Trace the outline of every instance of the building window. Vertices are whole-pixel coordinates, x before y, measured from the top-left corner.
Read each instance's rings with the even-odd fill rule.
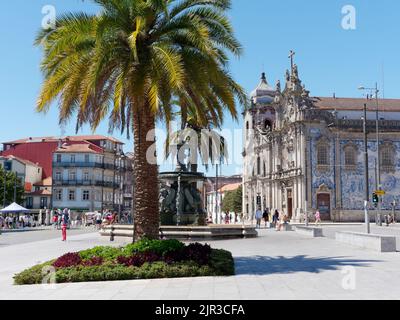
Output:
[[[390,172],[395,170],[395,151],[394,147],[391,143],[387,142],[382,146],[380,148],[380,159],[381,169],[386,172]]]
[[[352,166],[355,165],[355,153],[353,149],[351,148],[347,148],[345,151],[345,165],[350,166],[348,165]]]
[[[55,190],[55,199],[58,201],[62,201],[62,190],[58,189],[59,190]]]
[[[33,198],[31,197],[27,197],[26,200],[26,205],[28,209],[32,209],[33,207]]]
[[[84,172],[84,179],[85,181],[89,181],[89,172]]]
[[[317,149],[317,165],[321,166],[325,166],[329,165],[328,158],[328,147],[325,145],[319,145]]]
[[[357,164],[357,150],[356,146],[350,145],[344,147],[344,160],[345,168],[348,169],[355,169],[355,168]]]
[[[61,181],[62,179],[62,177],[61,172],[57,171],[55,174],[55,177],[56,181]]]
[[[41,197],[40,200],[40,208],[43,209],[47,207],[47,198],[45,197]]]
[[[75,155],[71,155],[71,163],[75,163],[76,157]]]
[[[90,161],[89,155],[85,155],[85,162],[87,163],[91,162]]]
[[[58,154],[56,156],[56,162],[59,163],[61,162],[61,156],[62,155]]]
[[[257,175],[260,176],[261,174],[261,160],[259,156],[257,159]]]
[[[389,148],[384,148],[381,152],[381,159],[382,166],[393,166],[393,153],[391,149]]]
[[[82,194],[82,200],[84,201],[88,201],[90,198],[90,192],[88,190],[84,190]]]
[[[74,171],[70,171],[69,174],[69,180],[74,181],[76,180],[76,172]]]
[[[75,201],[75,191],[73,190],[69,190],[69,198],[68,196],[69,201]]]

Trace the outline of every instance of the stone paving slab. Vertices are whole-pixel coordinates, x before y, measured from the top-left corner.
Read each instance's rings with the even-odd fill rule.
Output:
[[[42,285],[26,286],[12,286],[12,275],[40,261],[46,261],[67,252],[80,250],[98,245],[110,245],[109,241],[95,233],[74,236],[66,243],[53,239],[5,247],[0,247],[0,257],[8,257],[0,260],[0,299],[98,299],[183,300],[227,300],[231,299],[256,300],[303,299],[307,300],[346,299],[400,299],[400,278],[397,273],[400,268],[400,253],[377,253],[347,246],[328,238],[311,238],[291,232],[280,232],[260,229],[258,238],[209,242],[215,248],[230,250],[235,258],[237,275],[229,277],[218,277],[142,280],[64,284],[58,284],[51,287]],[[355,287],[346,289],[343,285],[350,269],[355,275]],[[111,245],[120,245],[124,243],[120,240]]]

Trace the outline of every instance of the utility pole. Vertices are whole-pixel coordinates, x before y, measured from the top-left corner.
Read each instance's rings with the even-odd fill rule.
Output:
[[[382,189],[381,183],[380,160],[380,146],[379,123],[379,98],[378,96],[379,92],[377,83],[375,83],[375,88],[361,86],[357,89],[362,90],[368,90],[372,93],[367,95],[367,100],[369,100],[372,95],[373,91],[375,95],[376,107],[376,133],[377,153],[377,158],[375,167],[376,173],[376,191],[381,191]],[[376,224],[382,226],[381,212],[381,208],[382,196],[378,194],[378,199],[376,216],[375,221],[376,219]]]
[[[220,222],[220,218],[218,212],[218,162],[216,165],[216,172],[215,189],[215,203],[216,221],[218,225]]]
[[[367,105],[365,102],[364,107],[363,127],[364,137],[364,145],[365,167],[365,198],[364,205],[365,219],[366,233],[370,234],[370,228],[368,212],[369,194],[369,181],[368,160],[368,152],[367,121]]]
[[[376,133],[377,153],[377,190],[382,190],[381,183],[380,160],[380,145],[379,124],[379,110],[378,91],[379,93],[377,82],[375,85],[375,90],[376,110]],[[381,206],[382,196],[379,195],[378,197],[377,216],[379,223],[380,226],[382,226],[381,211]]]

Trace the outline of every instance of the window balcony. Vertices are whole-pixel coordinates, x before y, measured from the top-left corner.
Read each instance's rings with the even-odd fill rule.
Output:
[[[68,161],[70,162],[53,162],[53,167],[56,168],[103,168],[103,164],[99,162],[72,162]]]

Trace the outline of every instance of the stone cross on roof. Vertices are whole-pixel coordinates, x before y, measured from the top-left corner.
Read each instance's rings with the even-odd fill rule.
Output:
[[[294,57],[296,53],[292,50],[290,50],[288,58],[291,60],[291,70],[293,73],[294,63]]]

